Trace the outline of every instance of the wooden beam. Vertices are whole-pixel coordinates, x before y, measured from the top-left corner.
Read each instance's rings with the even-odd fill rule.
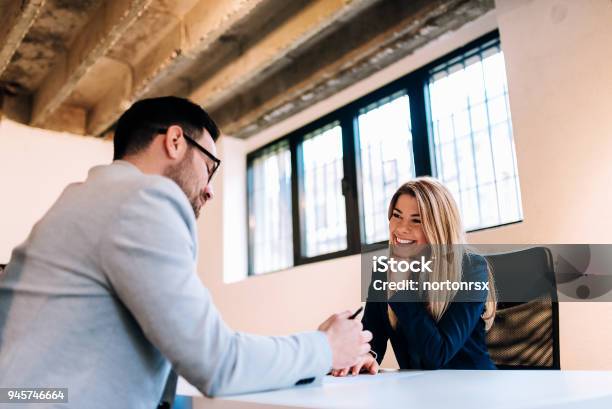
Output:
[[[205,0],[201,0],[177,22],[172,30],[143,58],[133,67],[134,77],[131,84],[130,92],[126,94],[120,89],[126,85],[119,82],[112,87],[117,92],[109,92],[104,100],[100,101],[89,118],[87,128],[89,133],[97,135],[102,133],[109,128],[112,124],[131,103],[141,98],[167,80],[204,53],[227,32],[233,27],[246,19],[258,7],[263,4],[265,0],[219,0],[212,2]],[[122,100],[117,100],[116,95],[122,95]]]
[[[195,90],[191,95],[191,99],[207,107],[218,104],[232,95],[270,68],[289,61],[290,54],[294,52],[330,27],[333,23],[357,12],[373,2],[372,0],[316,0],[309,3],[306,7],[258,42],[256,46],[249,49],[239,58],[219,71]]]
[[[468,22],[495,8],[493,0],[416,0],[412,2],[381,2],[343,26],[312,48],[304,51],[289,64],[262,83],[252,86],[249,90],[214,108],[211,113],[226,134],[244,138],[260,131],[334,94],[411,53],[420,47],[446,33],[457,29]],[[366,25],[370,31],[364,29]]]
[[[12,0],[2,12],[0,19],[0,76],[4,72],[14,54],[36,18],[45,2],[45,0]]]
[[[0,92],[0,120],[4,117],[23,124],[29,124],[29,117],[31,110],[31,97],[25,94],[19,94],[13,95]]]
[[[35,126],[42,126],[55,110],[59,108],[75,89],[79,81],[95,63],[100,58],[104,56],[115,43],[138,18],[141,13],[148,7],[152,0],[116,0],[107,2],[103,2],[99,11],[95,13],[92,19],[76,37],[68,52],[60,56],[57,63],[48,75],[34,96],[31,123]]]
[[[117,118],[116,113],[125,111],[130,105],[130,99],[132,94],[133,82],[132,68],[127,64],[123,62],[111,59],[106,59],[104,65],[114,72],[114,81],[113,86],[109,88],[105,95],[101,99],[89,112],[87,120],[86,130],[87,134],[98,136],[104,132]],[[90,124],[97,124],[98,128],[92,128]]]
[[[45,129],[61,132],[66,132],[78,135],[86,135],[86,112],[84,108],[67,105],[62,105],[52,113],[45,123]]]

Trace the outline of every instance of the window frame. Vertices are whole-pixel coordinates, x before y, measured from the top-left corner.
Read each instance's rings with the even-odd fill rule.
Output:
[[[252,165],[253,161],[267,154],[270,148],[287,142],[285,138],[280,138],[257,149],[257,155],[247,155],[246,182],[246,199],[247,203],[246,210],[247,246],[247,272],[248,276],[253,276],[270,273],[278,271],[283,271],[284,269],[271,270],[264,273],[255,274],[254,270],[254,256],[251,231],[250,226],[251,208],[253,204],[249,192],[249,190],[252,185]],[[292,215],[294,214],[293,198],[292,199],[291,207]],[[293,163],[291,163],[291,170],[292,178],[294,172]],[[294,267],[293,263],[289,268]],[[286,146],[290,149],[290,145]],[[292,158],[291,151],[290,152],[291,159]]]
[[[248,153],[246,158],[247,174],[252,162],[268,148],[284,140],[288,141],[291,158],[292,223],[293,231],[293,267],[315,262],[382,249],[387,246],[387,241],[363,244],[365,238],[362,229],[363,203],[361,203],[361,185],[358,116],[361,109],[403,90],[409,99],[415,173],[416,176],[433,175],[433,143],[430,139],[430,113],[427,87],[429,78],[429,71],[491,41],[501,48],[500,32],[496,29],[369,93],[291,132]],[[299,171],[304,168],[298,157],[298,147],[306,135],[334,122],[338,122],[342,130],[343,162],[344,177],[341,188],[345,201],[347,228],[347,249],[310,257],[301,255],[302,237],[299,207]],[[505,226],[522,222],[523,218],[516,221],[472,230],[468,232],[473,232]],[[248,249],[249,255],[248,276],[253,275],[251,262],[252,247],[249,238]],[[247,215],[251,205],[247,199]],[[359,223],[349,223],[355,219]],[[271,271],[257,275],[273,273]]]

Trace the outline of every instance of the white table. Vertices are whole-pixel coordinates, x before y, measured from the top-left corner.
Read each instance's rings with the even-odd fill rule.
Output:
[[[366,375],[344,378],[326,377],[321,384],[313,386],[302,386],[283,390],[213,399],[200,396],[193,398],[193,409],[208,408],[220,409],[233,408],[237,409],[266,408],[341,408],[352,409],[417,408],[474,409],[506,408],[511,409],[533,408],[562,409],[612,409],[612,371],[547,371],[543,370],[521,371],[473,371],[440,370],[436,371],[403,371],[382,373],[376,376]]]

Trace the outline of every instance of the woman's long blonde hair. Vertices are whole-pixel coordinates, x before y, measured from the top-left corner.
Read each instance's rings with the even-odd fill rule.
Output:
[[[466,239],[458,207],[451,193],[441,182],[431,177],[418,177],[402,185],[394,194],[389,205],[388,216],[390,220],[399,197],[404,194],[410,195],[416,199],[421,219],[422,228],[432,252],[433,262],[432,273],[429,274],[429,280],[441,282],[447,280],[458,282],[462,280],[462,266],[464,254],[472,251],[466,247]],[[451,291],[432,291],[427,294],[429,312],[437,322],[441,319],[456,293]],[[482,316],[487,330],[492,326],[496,311],[496,297],[493,277],[491,267],[487,264],[489,287],[485,310]]]

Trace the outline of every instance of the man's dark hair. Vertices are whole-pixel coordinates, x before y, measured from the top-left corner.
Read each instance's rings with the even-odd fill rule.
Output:
[[[174,125],[180,126],[186,134],[195,139],[200,138],[204,129],[210,134],[215,142],[220,134],[219,128],[206,111],[198,105],[186,99],[172,96],[166,96],[157,98],[144,99],[136,102],[119,117],[114,135],[114,159],[120,159],[126,156],[134,154],[148,147],[158,133],[158,129],[164,129]]]

